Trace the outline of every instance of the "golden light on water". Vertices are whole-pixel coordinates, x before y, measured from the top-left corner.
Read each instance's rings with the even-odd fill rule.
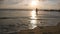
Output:
[[[36,25],[37,23],[36,19],[35,21],[36,17],[36,11],[34,9],[31,13],[31,18],[32,20],[30,22],[32,27],[30,28],[33,29],[38,26]],[[34,20],[33,21],[33,19],[34,19]]]
[[[31,19],[36,19],[36,11],[34,9],[31,13],[31,17],[32,15]]]

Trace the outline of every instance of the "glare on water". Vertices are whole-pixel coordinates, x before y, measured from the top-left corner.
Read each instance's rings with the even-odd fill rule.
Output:
[[[36,17],[36,11],[34,9],[31,13],[31,18],[32,20],[30,20],[31,25],[31,29],[33,29],[38,26],[36,25],[37,23],[36,19],[35,21]],[[34,19],[35,20],[33,20],[33,19]]]

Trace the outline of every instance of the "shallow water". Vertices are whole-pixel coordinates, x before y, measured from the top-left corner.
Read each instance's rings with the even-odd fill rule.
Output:
[[[19,10],[14,11],[14,10],[0,10],[0,32],[2,30],[2,32],[8,32],[9,33],[9,32],[16,32],[16,31],[25,30],[25,29],[34,29],[35,27],[37,27],[37,26],[56,26],[60,22],[60,12],[57,12],[57,11],[38,11],[36,16],[36,11],[33,10],[32,11],[19,11]],[[4,29],[4,28],[7,28],[7,29]],[[8,29],[8,30],[7,30]]]

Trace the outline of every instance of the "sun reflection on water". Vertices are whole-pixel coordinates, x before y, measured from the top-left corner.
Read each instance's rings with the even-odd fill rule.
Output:
[[[31,13],[31,18],[32,20],[30,20],[31,26],[30,28],[33,29],[38,26],[35,24],[37,24],[36,15],[36,11],[34,9]],[[33,19],[34,19],[35,20],[33,20]]]
[[[31,13],[31,17],[32,15],[31,19],[36,19],[36,11],[34,9]]]

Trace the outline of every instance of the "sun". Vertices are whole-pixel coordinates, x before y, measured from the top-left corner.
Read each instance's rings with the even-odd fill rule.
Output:
[[[33,8],[39,7],[38,6],[38,0],[32,0],[29,5],[30,6]]]
[[[37,5],[37,1],[33,1],[32,0],[31,5]]]

